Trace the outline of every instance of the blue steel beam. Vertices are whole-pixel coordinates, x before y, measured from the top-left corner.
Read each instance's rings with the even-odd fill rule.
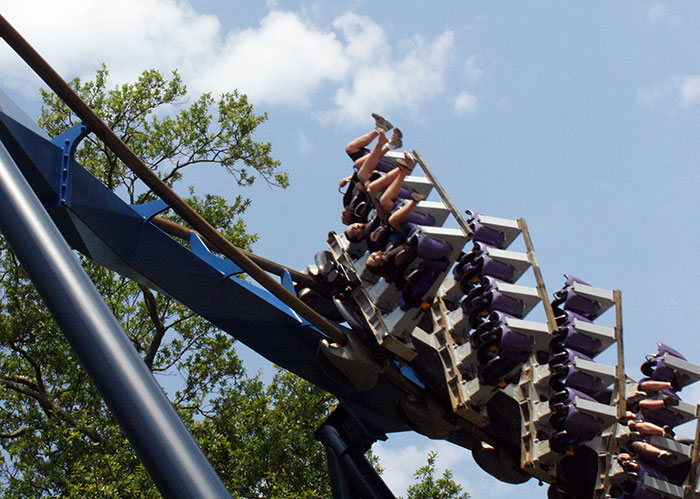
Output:
[[[4,145],[0,145],[0,228],[52,313],[79,359],[98,389],[127,437],[164,497],[173,498],[223,498],[230,497],[224,486],[111,312],[21,173]]]

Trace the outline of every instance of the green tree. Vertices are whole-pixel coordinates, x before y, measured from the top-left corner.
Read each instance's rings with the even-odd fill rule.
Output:
[[[414,473],[414,478],[419,481],[409,487],[407,493],[407,499],[467,499],[471,496],[467,492],[462,492],[462,487],[454,481],[452,471],[448,469],[444,471],[440,478],[435,479],[435,461],[437,456],[437,452],[431,451],[428,456],[427,464],[419,469]]]
[[[5,497],[158,497],[157,491],[132,451],[6,243],[0,239],[0,439],[2,466],[0,470],[0,489]],[[279,387],[263,389],[255,379],[249,380],[235,352],[233,339],[173,300],[86,261],[85,268],[151,370],[157,375],[180,376],[179,389],[172,395],[174,404],[199,437],[218,471],[231,469],[232,461],[217,461],[215,456],[230,457],[220,449],[254,447],[259,438],[247,429],[238,434],[210,430],[244,424],[232,421],[242,400],[254,410],[278,412],[287,404],[299,404],[304,423],[323,419],[330,408],[329,396],[293,377]],[[225,168],[240,189],[259,179],[285,188],[287,177],[271,154],[271,144],[253,140],[254,131],[267,117],[256,115],[244,95],[233,92],[215,99],[208,93],[187,104],[187,90],[176,72],[168,78],[153,70],[145,71],[135,83],[107,89],[107,71],[103,66],[93,81],[73,80],[73,88],[169,186],[182,179],[185,173],[203,166]],[[153,194],[98,140],[87,137],[76,153],[77,159],[110,188],[117,190],[133,204],[153,199]],[[257,237],[247,231],[242,217],[251,200],[239,194],[231,201],[209,194],[199,195],[191,187],[188,201],[233,243],[248,250]],[[54,94],[42,92],[43,104],[39,123],[52,137],[77,124],[76,116]],[[285,456],[286,461],[322,455],[322,447],[311,439],[305,451]],[[275,439],[285,440],[284,426],[279,426]],[[276,486],[274,475],[263,478],[268,486]],[[234,488],[244,490],[249,485],[233,483]],[[325,484],[311,483],[319,492]],[[289,432],[292,441],[301,437]],[[239,497],[260,497],[242,493]]]
[[[241,379],[237,386],[231,386],[214,404],[214,415],[195,424],[194,433],[213,462],[236,464],[219,468],[219,474],[234,498],[331,498],[331,492],[327,477],[325,454],[314,438],[315,431],[327,416],[335,402],[333,397],[290,373],[279,370],[270,385],[266,386],[257,378]]]

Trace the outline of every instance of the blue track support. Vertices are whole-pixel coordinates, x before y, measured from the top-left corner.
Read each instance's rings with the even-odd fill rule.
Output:
[[[387,436],[371,434],[351,412],[341,404],[327,419],[316,432],[316,439],[320,441],[325,449],[334,499],[395,499],[395,497],[376,470],[365,457],[366,452],[377,439],[385,440]]]
[[[0,145],[0,228],[48,306],[82,364],[92,379],[163,496],[170,498],[223,498],[230,497],[219,478],[125,334],[27,182],[4,144]]]

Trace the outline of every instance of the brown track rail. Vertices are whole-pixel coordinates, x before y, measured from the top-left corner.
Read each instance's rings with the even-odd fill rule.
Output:
[[[345,345],[347,340],[343,332],[300,300],[233,245],[158,177],[80,98],[60,76],[7,21],[4,17],[0,15],[0,34],[10,46],[89,128],[98,137],[110,148],[121,161],[193,228],[203,236],[223,254],[235,263],[262,286],[336,343]]]

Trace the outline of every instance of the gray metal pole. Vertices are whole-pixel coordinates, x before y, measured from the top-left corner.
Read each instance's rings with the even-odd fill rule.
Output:
[[[4,145],[0,144],[0,228],[48,306],[82,364],[92,379],[163,496],[169,498],[231,498],[221,481],[131,343],[23,176]]]

